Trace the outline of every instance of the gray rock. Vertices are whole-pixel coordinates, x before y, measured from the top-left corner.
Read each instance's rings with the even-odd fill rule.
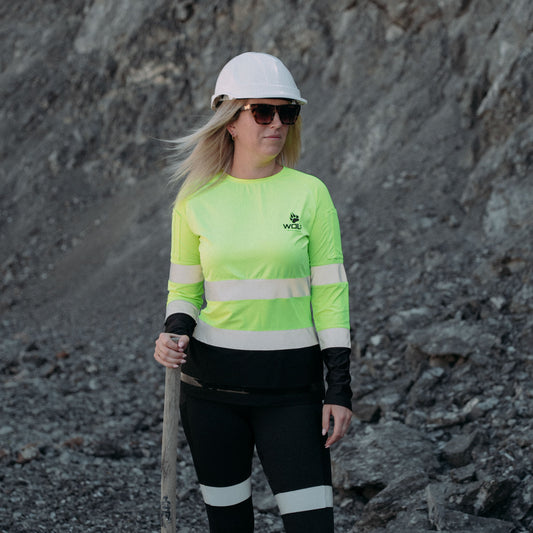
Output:
[[[516,528],[512,522],[508,522],[494,518],[488,518],[467,513],[448,508],[443,501],[443,494],[441,488],[435,485],[429,485],[426,492],[429,519],[438,531],[469,531],[472,533],[510,533]]]
[[[364,422],[377,422],[379,418],[380,414],[380,409],[379,405],[357,402],[352,404],[352,411],[354,415],[360,420]]]
[[[422,357],[428,358],[432,364],[455,364],[458,359],[466,359],[471,354],[478,351],[483,352],[489,351],[492,347],[498,344],[498,339],[491,333],[484,331],[482,326],[453,320],[431,325],[426,328],[412,332],[407,338],[409,344],[408,349],[409,357],[415,361]]]
[[[461,483],[474,480],[476,475],[476,470],[474,464],[469,464],[465,466],[453,469],[450,473],[450,477],[454,482]]]
[[[452,438],[443,448],[443,455],[448,463],[455,467],[462,467],[468,465],[472,459],[471,455],[473,447],[477,443],[479,436],[475,431],[471,434],[467,435],[458,435]]]
[[[419,329],[422,325],[426,325],[431,320],[432,316],[431,310],[426,307],[421,308],[416,308],[403,310],[392,316],[388,319],[387,328],[394,334],[402,333],[408,330],[415,329]]]
[[[381,527],[392,521],[401,512],[417,506],[422,499],[423,490],[429,482],[426,472],[416,472],[408,471],[407,473],[390,482],[386,487],[370,500],[364,509],[362,517],[359,523],[360,527]]]
[[[409,473],[419,474],[424,473],[431,473],[438,465],[432,443],[425,439],[422,433],[399,422],[391,421],[385,421],[375,425],[366,426],[361,435],[357,434],[350,440],[341,443],[333,455],[333,478],[334,486],[347,490],[367,491],[369,494],[374,490],[378,492],[386,487],[396,479],[403,478]]]
[[[429,406],[434,404],[435,399],[432,393],[435,386],[445,375],[444,369],[440,367],[435,367],[424,371],[420,377],[418,378],[409,392],[408,396],[408,400],[410,404],[416,407],[422,405]]]

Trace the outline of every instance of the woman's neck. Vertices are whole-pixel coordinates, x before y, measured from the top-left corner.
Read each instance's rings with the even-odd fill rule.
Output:
[[[230,172],[231,176],[242,179],[259,179],[271,176],[281,171],[282,166],[274,159],[263,164],[254,163],[237,159],[234,159]]]

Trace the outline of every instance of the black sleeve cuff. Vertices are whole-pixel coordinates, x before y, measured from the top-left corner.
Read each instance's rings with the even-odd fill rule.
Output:
[[[323,359],[327,369],[326,379],[327,385],[327,391],[325,397],[325,404],[340,405],[352,410],[352,391],[350,385],[351,380],[350,371],[350,356],[351,350],[347,348],[330,347],[322,350]]]
[[[164,332],[179,335],[184,335],[191,336],[194,330],[196,325],[196,321],[189,315],[185,313],[174,313],[167,318],[165,322]]]

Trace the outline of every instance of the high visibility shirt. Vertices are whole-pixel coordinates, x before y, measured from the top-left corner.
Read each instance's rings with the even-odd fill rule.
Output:
[[[218,184],[206,187],[176,205],[173,212],[171,259],[167,307],[167,331],[193,334],[191,352],[182,372],[216,388],[271,390],[318,385],[321,380],[322,357],[327,349],[336,354],[343,352],[344,380],[348,379],[345,360],[350,348],[348,285],[344,269],[338,217],[327,188],[317,177],[284,167],[278,174],[260,179],[243,179],[227,176]]]

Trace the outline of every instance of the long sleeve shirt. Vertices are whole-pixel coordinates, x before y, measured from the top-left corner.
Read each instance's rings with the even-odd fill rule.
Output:
[[[189,357],[181,371],[207,388],[267,394],[274,398],[299,391],[303,394],[323,394],[323,362],[328,370],[325,402],[352,407],[349,372],[350,336],[348,285],[344,269],[338,216],[326,187],[318,178],[284,167],[279,173],[263,179],[240,179],[230,176],[213,186],[208,186],[176,205],[173,212],[171,262],[168,290],[166,332],[192,335]]]

